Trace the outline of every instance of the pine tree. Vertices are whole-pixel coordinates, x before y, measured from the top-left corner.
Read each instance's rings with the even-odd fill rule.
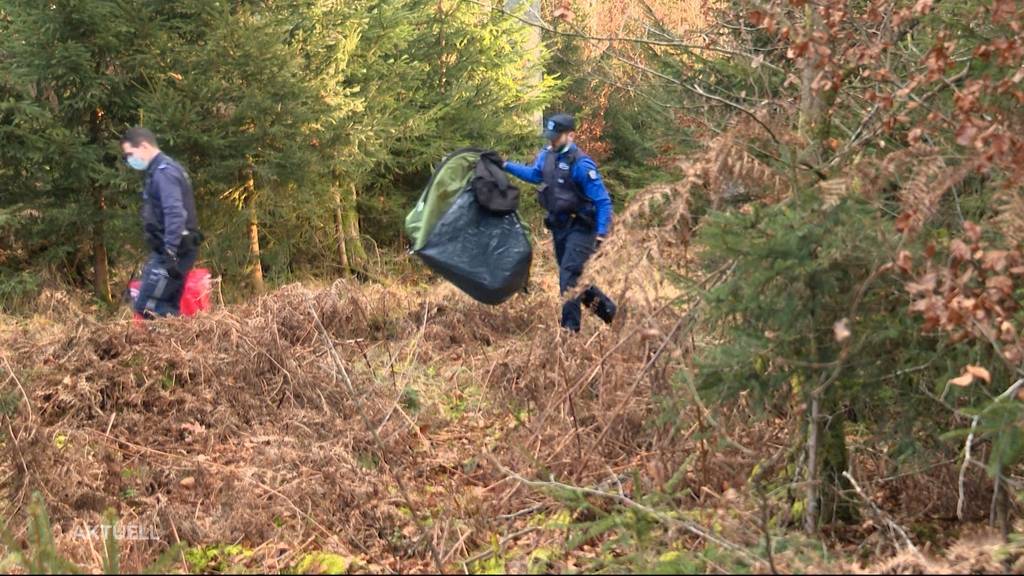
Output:
[[[400,77],[398,68],[408,63],[394,61],[390,54],[401,51],[403,38],[408,32],[408,25],[415,13],[406,2],[392,2],[386,8],[375,2],[339,2],[332,0],[309,0],[295,5],[297,23],[292,30],[290,41],[303,55],[303,77],[318,92],[317,121],[314,134],[324,197],[321,205],[333,207],[333,238],[340,268],[345,275],[365,269],[367,257],[359,226],[358,191],[366,182],[376,161],[380,160],[387,130],[399,127],[388,116],[394,101],[382,105],[381,87],[397,84]],[[384,82],[381,72],[387,71],[391,82]]]
[[[22,221],[17,232],[24,245],[30,245],[31,257],[52,263],[74,278],[81,271],[90,278],[95,295],[102,300],[110,301],[109,250],[112,220],[128,218],[126,213],[111,214],[113,192],[125,189],[125,171],[117,168],[116,139],[120,130],[134,119],[134,103],[147,59],[145,48],[149,28],[140,16],[137,3],[97,0],[38,2],[27,0],[6,1],[0,15],[0,119],[0,163],[7,168],[0,175],[7,185],[0,210],[25,202],[37,216]],[[121,199],[114,197],[114,209]]]
[[[305,183],[310,181],[313,151],[309,128],[316,120],[316,91],[303,80],[300,53],[286,42],[295,15],[287,5],[256,3],[211,4],[201,1],[186,1],[159,8],[160,26],[169,31],[160,58],[166,71],[158,82],[153,82],[143,104],[147,123],[164,135],[169,146],[180,153],[194,174],[211,221],[224,225],[216,219],[217,206],[211,206],[215,197],[230,202],[245,220],[250,286],[259,293],[265,289],[264,272],[265,252],[261,221],[278,207],[311,202]],[[229,240],[213,238],[214,242],[229,244]]]

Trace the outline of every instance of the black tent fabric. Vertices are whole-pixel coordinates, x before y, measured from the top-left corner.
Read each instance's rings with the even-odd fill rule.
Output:
[[[526,229],[515,212],[499,214],[486,209],[479,204],[471,187],[467,187],[455,200],[452,205],[436,224],[423,247],[415,252],[426,265],[478,301],[492,305],[501,304],[526,287],[532,258],[532,249]]]

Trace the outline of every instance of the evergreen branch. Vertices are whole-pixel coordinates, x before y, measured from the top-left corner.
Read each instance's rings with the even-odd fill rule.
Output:
[[[707,93],[696,84],[691,85],[650,68],[644,65],[625,58],[617,54],[612,54],[613,57],[626,64],[676,85],[687,89],[703,97],[714,100],[733,108],[743,113],[752,119],[766,131],[776,145],[781,146],[781,142],[775,134],[754,112],[740,104],[719,96]],[[771,159],[781,162],[781,159],[773,155]]]

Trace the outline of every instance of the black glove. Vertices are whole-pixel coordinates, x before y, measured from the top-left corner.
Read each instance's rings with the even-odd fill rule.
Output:
[[[179,267],[179,260],[176,253],[170,249],[166,249],[164,257],[167,272],[170,277],[176,280],[180,280],[183,275]]]
[[[481,154],[481,158],[489,161],[502,168],[505,166],[505,161],[499,153],[495,151],[488,151]]]

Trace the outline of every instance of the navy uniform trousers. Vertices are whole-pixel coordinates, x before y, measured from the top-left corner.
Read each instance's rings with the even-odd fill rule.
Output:
[[[171,277],[167,269],[166,256],[153,251],[143,269],[140,288],[133,306],[135,312],[147,317],[158,316],[176,316],[180,314],[180,302],[184,289],[186,279],[196,260],[198,251],[193,249],[179,255],[178,268],[181,272],[180,278]]]
[[[575,288],[587,261],[594,253],[596,246],[596,234],[592,227],[576,219],[572,219],[564,226],[549,226],[553,236],[556,258],[559,268],[559,278],[560,294],[564,295]],[[587,306],[600,318],[608,324],[614,316],[616,307],[612,300],[599,289],[591,284],[575,298],[568,299],[563,303],[561,322],[563,328],[576,332],[580,330],[582,313],[581,306]]]

